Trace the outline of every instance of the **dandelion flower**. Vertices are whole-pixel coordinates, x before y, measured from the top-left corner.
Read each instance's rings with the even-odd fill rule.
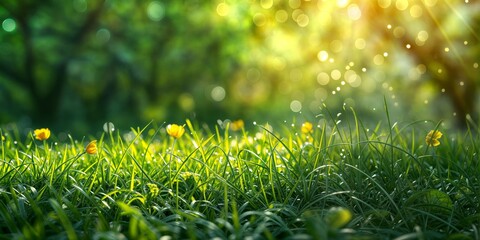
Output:
[[[427,135],[425,139],[426,142],[428,146],[432,146],[435,147],[439,145],[440,145],[440,143],[438,139],[442,137],[443,134],[440,131],[436,130],[431,130]]]
[[[169,124],[166,128],[167,134],[175,138],[179,138],[180,137],[184,134],[185,130],[186,129],[182,126],[175,124]]]
[[[244,121],[240,119],[238,120],[232,121],[230,125],[231,130],[233,131],[237,131],[241,130],[244,126]]]
[[[307,121],[308,122],[304,122],[301,127],[301,132],[305,134],[309,134],[309,133],[313,132],[313,124]]]
[[[34,130],[34,134],[36,139],[39,140],[47,140],[50,136],[51,133],[49,129],[47,128],[40,128],[42,129],[38,129]]]
[[[85,151],[86,153],[91,154],[96,154],[97,152],[97,140],[94,140],[92,141],[86,146]]]

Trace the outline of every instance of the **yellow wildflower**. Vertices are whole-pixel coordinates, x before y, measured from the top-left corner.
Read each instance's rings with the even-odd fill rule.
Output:
[[[330,227],[337,229],[342,227],[346,225],[352,218],[352,214],[348,209],[341,207],[333,207],[326,213],[325,220]]]
[[[304,122],[301,127],[301,132],[305,134],[307,134],[313,132],[313,124],[307,121],[308,122]]]
[[[40,128],[42,129],[38,129],[34,130],[34,134],[36,139],[39,140],[47,140],[50,136],[51,133],[49,129],[47,128]]]
[[[96,154],[97,152],[97,140],[94,140],[92,141],[86,146],[85,151],[86,153],[91,154]]]
[[[167,134],[175,138],[179,138],[180,137],[184,134],[185,130],[186,129],[182,126],[175,124],[169,124],[166,128]]]
[[[240,119],[238,120],[232,121],[230,125],[230,129],[233,131],[238,131],[242,129],[243,127],[244,129],[244,121]]]
[[[443,134],[440,131],[436,130],[431,130],[427,135],[425,140],[428,146],[431,146],[435,147],[439,145],[440,145],[440,143],[438,139],[442,137]]]
[[[153,197],[158,196],[158,195],[160,191],[157,185],[152,183],[147,183],[147,185],[149,189],[149,194]]]

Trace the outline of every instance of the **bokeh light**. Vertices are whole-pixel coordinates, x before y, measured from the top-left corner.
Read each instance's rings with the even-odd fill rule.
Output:
[[[99,29],[96,33],[96,36],[100,44],[101,43],[107,43],[110,39],[111,35],[109,30],[104,28],[101,28],[103,29]]]
[[[65,4],[56,18],[51,13],[57,11],[47,6],[34,16],[29,26],[34,36],[28,41],[20,41],[24,36],[16,18],[5,10],[1,20],[2,53],[6,56],[13,56],[12,66],[0,79],[0,86],[9,90],[0,92],[3,102],[14,102],[26,106],[21,110],[9,110],[8,119],[16,119],[18,113],[34,109],[36,96],[53,94],[56,83],[52,77],[61,60],[65,60],[65,72],[62,93],[57,108],[60,115],[82,120],[102,116],[100,123],[129,111],[126,115],[147,120],[163,118],[193,116],[206,119],[229,115],[247,117],[282,118],[291,113],[317,116],[324,104],[332,108],[343,108],[345,104],[357,108],[358,114],[370,115],[373,108],[381,109],[378,99],[386,96],[393,104],[400,116],[442,115],[442,106],[449,105],[448,115],[463,116],[462,108],[478,109],[477,78],[480,40],[475,28],[478,24],[478,2],[471,1],[405,0],[292,0],[285,1],[263,0],[250,2],[238,1],[197,1],[183,4],[173,1],[148,0],[140,5],[127,2],[107,2],[102,5],[83,0],[72,0]],[[12,74],[10,69],[31,70],[39,90],[35,94],[8,79],[25,73]],[[42,61],[33,61],[37,66],[21,67],[27,42],[31,42],[36,56],[46,56]],[[87,16],[94,16],[95,10],[99,11],[98,19],[90,19],[91,24],[84,22]],[[72,36],[79,33],[84,23],[86,33],[72,41]],[[121,107],[132,104],[132,110]],[[18,96],[9,92],[21,92]]]
[[[216,11],[218,15],[223,16],[227,16],[229,12],[229,7],[226,3],[222,2],[217,5]]]
[[[226,92],[224,88],[220,86],[216,86],[212,89],[211,93],[211,97],[214,101],[219,102],[225,99],[226,95]]]
[[[150,2],[147,8],[147,13],[149,18],[153,21],[158,21],[162,20],[165,14],[165,8],[163,4],[159,1],[154,1]]]
[[[16,23],[13,19],[9,18],[5,19],[2,23],[2,27],[4,31],[9,32],[13,32],[16,28]]]
[[[292,100],[294,101],[291,101],[290,106],[291,111],[296,112],[300,112],[302,109],[302,105],[301,101],[296,100]]]

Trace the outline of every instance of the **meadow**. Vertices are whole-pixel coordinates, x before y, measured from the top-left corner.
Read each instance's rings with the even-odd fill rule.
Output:
[[[85,138],[60,140],[55,132],[40,129],[23,136],[21,129],[1,130],[0,163],[0,239],[300,239],[480,239],[480,193],[479,130],[473,122],[467,130],[443,129],[441,122],[423,121],[402,123],[390,118],[387,107],[384,120],[369,126],[349,108],[337,114],[326,110],[324,115],[309,119],[297,119],[272,124],[238,121],[226,121],[210,126],[188,120],[183,123],[151,123],[143,127],[126,130],[109,129],[98,137],[85,133]]]

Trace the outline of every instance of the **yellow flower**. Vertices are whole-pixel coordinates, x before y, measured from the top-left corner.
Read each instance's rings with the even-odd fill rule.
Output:
[[[91,154],[96,154],[97,152],[97,140],[94,140],[92,141],[86,146],[85,151],[86,153]]]
[[[238,120],[232,121],[230,125],[231,130],[233,131],[237,131],[241,130],[244,126],[244,121],[240,119]]]
[[[342,227],[346,225],[352,218],[352,214],[348,209],[341,207],[333,207],[326,213],[325,220],[330,227],[337,229]]]
[[[182,126],[175,124],[169,124],[166,128],[167,134],[175,138],[179,138],[180,137],[184,134],[185,130],[186,129]]]
[[[38,129],[34,130],[34,134],[36,139],[39,140],[46,140],[50,137],[50,133],[51,134],[49,129],[47,128],[40,128],[42,129]]]
[[[5,141],[5,138],[2,134],[1,139],[3,141]]]
[[[307,121],[308,122],[304,122],[301,127],[301,132],[305,134],[311,133],[313,130],[313,124]]]
[[[439,145],[440,145],[440,143],[438,139],[442,137],[443,134],[440,131],[436,130],[431,130],[427,135],[425,140],[428,146],[431,146],[435,147]]]
[[[157,185],[152,183],[147,183],[147,185],[149,189],[149,194],[154,197],[157,196],[158,196],[159,192],[159,189]]]

